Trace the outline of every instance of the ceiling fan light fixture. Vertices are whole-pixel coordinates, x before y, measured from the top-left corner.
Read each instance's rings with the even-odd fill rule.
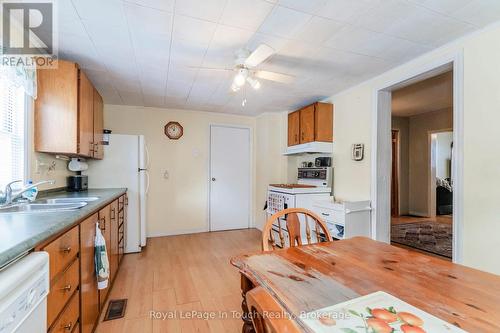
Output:
[[[241,87],[245,84],[245,76],[240,73],[239,73],[234,77],[234,81],[233,82],[236,86]]]
[[[247,81],[251,86],[254,90],[256,90],[260,89],[261,85],[261,83],[257,80],[253,78],[249,77],[248,76]]]
[[[236,84],[234,81],[231,86],[231,90],[234,92],[236,92],[240,90],[240,87],[237,85]]]

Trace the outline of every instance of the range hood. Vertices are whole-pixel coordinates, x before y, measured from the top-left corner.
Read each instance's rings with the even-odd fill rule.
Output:
[[[290,155],[308,153],[323,153],[332,154],[333,150],[333,143],[329,142],[320,142],[314,141],[316,142],[312,142],[291,146],[290,145],[282,155]]]

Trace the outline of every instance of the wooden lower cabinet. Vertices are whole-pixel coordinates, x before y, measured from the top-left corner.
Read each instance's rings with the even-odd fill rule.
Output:
[[[73,332],[74,328],[78,325],[80,311],[80,307],[79,296],[78,292],[75,292],[72,297],[70,301],[57,320],[51,329],[49,333],[64,333]]]
[[[118,211],[118,200],[113,201],[110,206],[111,213],[110,224],[111,233],[110,231],[110,245],[109,250],[110,270],[111,276],[113,280],[116,275],[118,268],[119,261],[118,254],[118,244],[119,238],[118,228],[119,224]]]
[[[98,213],[96,213],[85,220],[80,224],[80,228],[81,278],[81,319],[80,321],[82,333],[89,333],[93,331],[96,325],[99,314],[99,295],[97,287],[97,280],[94,262],[94,247],[96,231],[96,223],[98,223]]]
[[[47,300],[47,332],[52,333],[90,333],[94,331],[97,325],[100,313],[104,310],[104,305],[110,289],[117,274],[123,253],[124,246],[126,213],[127,202],[125,194],[100,210],[82,221],[77,225],[49,242],[36,247],[36,251],[45,251],[49,253],[50,267],[50,290]],[[97,281],[94,262],[94,248],[97,224],[105,238],[110,268],[110,276],[107,289],[97,290]]]
[[[99,223],[101,231],[105,240],[108,256],[108,260],[110,265],[109,285],[112,280],[114,276],[112,274],[110,255],[111,233],[111,205],[109,205],[99,211]],[[99,300],[100,308],[102,309],[108,293],[110,288],[109,287],[104,289],[99,290]]]
[[[47,309],[47,325],[50,327],[64,307],[78,288],[80,279],[80,263],[79,258],[76,258],[70,266],[65,270],[63,274],[52,286],[47,301],[50,305]]]

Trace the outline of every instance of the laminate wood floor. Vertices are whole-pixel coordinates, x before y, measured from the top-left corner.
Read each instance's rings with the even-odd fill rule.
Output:
[[[256,229],[240,230],[153,238],[149,239],[145,250],[138,254],[129,254],[125,256],[108,299],[128,298],[125,318],[102,322],[104,311],[96,331],[100,333],[119,332],[136,332],[143,333],[156,332],[181,333],[200,332],[241,332],[242,320],[232,315],[241,313],[241,304],[240,277],[237,269],[232,266],[229,261],[231,257],[242,254],[261,250],[261,232]],[[214,316],[211,320],[197,319],[186,319],[188,315],[197,315]],[[173,319],[164,320],[160,318],[154,319],[151,312],[154,311],[155,317],[166,316],[178,316]]]

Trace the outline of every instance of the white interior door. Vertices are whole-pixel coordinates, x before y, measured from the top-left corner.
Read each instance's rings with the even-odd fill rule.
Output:
[[[247,128],[242,128],[212,125],[210,130],[210,230],[213,231],[248,228],[250,219],[250,194],[251,170],[250,165],[251,161],[250,156],[250,130]]]

